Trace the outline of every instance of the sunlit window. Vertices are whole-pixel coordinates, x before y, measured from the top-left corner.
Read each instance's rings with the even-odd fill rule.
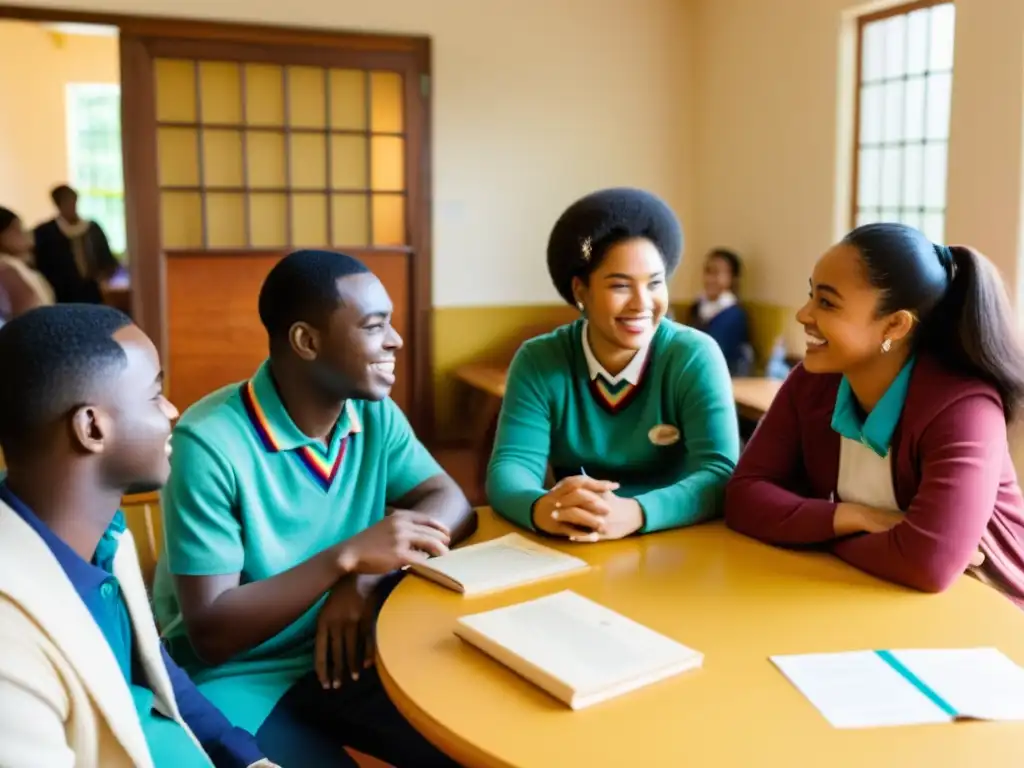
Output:
[[[905,6],[861,18],[859,26],[859,56],[855,174],[855,220],[857,225],[880,221],[898,221],[922,229],[932,241],[942,242],[945,226],[947,160],[954,47],[955,12],[953,2],[940,2],[924,7],[915,2],[911,11]]]

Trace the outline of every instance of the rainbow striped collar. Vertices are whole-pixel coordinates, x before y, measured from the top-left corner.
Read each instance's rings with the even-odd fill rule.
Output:
[[[613,415],[621,411],[633,401],[641,389],[651,356],[651,347],[650,343],[638,351],[623,370],[614,376],[603,367],[594,354],[588,341],[588,323],[584,320],[581,331],[581,342],[587,369],[590,392],[600,406]]]
[[[292,420],[278,394],[277,389],[269,370],[269,363],[265,362],[251,379],[241,385],[240,395],[243,406],[257,436],[267,452],[292,452],[324,491],[329,491],[341,465],[349,439],[361,431],[361,423],[351,401],[346,402],[327,446],[301,432]]]

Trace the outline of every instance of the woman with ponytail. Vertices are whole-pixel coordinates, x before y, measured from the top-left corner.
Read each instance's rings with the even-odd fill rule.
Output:
[[[807,336],[807,359],[791,373],[747,447],[726,490],[725,514],[728,524],[737,531],[775,545],[823,547],[857,568],[881,578],[927,592],[943,591],[966,570],[1024,606],[1024,504],[1007,445],[1007,428],[1024,404],[1024,350],[1000,277],[986,257],[969,248],[934,245],[918,230],[899,224],[871,224],[854,230],[818,260],[810,281],[809,300],[796,316]]]

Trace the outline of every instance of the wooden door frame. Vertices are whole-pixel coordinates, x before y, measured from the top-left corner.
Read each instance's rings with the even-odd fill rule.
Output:
[[[153,75],[147,41],[164,40],[194,41],[198,50],[209,44],[259,44],[281,46],[333,47],[384,54],[393,53],[413,58],[420,83],[406,83],[406,89],[421,89],[418,113],[409,115],[408,135],[415,136],[422,149],[416,167],[408,168],[407,202],[411,236],[409,329],[412,371],[409,418],[421,439],[428,440],[433,436],[432,294],[432,239],[431,64],[431,43],[426,36],[387,35],[265,25],[206,21],[182,18],[115,14],[4,5],[0,4],[0,20],[52,23],[81,23],[115,27],[119,30],[121,91],[153,100]],[[122,133],[126,218],[129,252],[134,254],[131,270],[133,312],[140,326],[153,338],[165,362],[168,358],[165,283],[166,257],[161,248],[158,221],[152,221],[152,211],[159,211],[155,126],[151,124],[152,136],[141,135],[148,128],[143,121],[129,121],[135,129]],[[155,115],[155,104],[132,105],[147,115]]]

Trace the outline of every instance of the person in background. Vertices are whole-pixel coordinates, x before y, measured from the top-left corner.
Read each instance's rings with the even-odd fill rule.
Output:
[[[511,363],[486,483],[491,506],[514,523],[552,535],[590,542],[694,524],[719,515],[722,492],[738,455],[737,421],[728,371],[721,351],[710,337],[665,318],[668,302],[667,282],[682,256],[682,230],[674,213],[661,199],[639,189],[609,189],[587,195],[568,208],[555,224],[548,243],[548,268],[556,290],[582,315],[576,321],[524,343]],[[544,488],[549,464],[557,482],[551,489]]]
[[[119,507],[123,493],[157,489],[168,477],[171,422],[178,415],[162,394],[160,365],[155,346],[125,315],[109,307],[62,305],[32,310],[0,328],[0,444],[8,464],[7,476],[0,484],[0,750],[2,766],[126,766],[174,768],[269,766],[251,735],[235,728],[200,693],[163,650],[153,620],[133,541]]]
[[[77,210],[78,195],[72,188],[62,184],[51,191],[51,197],[58,211],[57,217],[38,226],[34,234],[36,267],[52,286],[58,303],[103,303],[102,284],[114,276],[120,266],[111,251],[105,235],[98,223],[80,217]]]
[[[475,514],[460,489],[426,450],[389,394],[395,380],[395,359],[403,341],[391,325],[393,305],[382,283],[361,261],[340,253],[306,250],[288,254],[269,273],[259,294],[259,315],[268,333],[269,357],[249,380],[223,388],[191,406],[175,428],[173,469],[163,502],[167,547],[157,571],[153,602],[175,657],[195,670],[200,687],[238,725],[251,729],[270,758],[305,768],[354,765],[342,749],[349,746],[401,768],[432,768],[455,765],[406,722],[384,691],[373,662],[376,614],[404,566],[444,552],[475,529]]]
[[[725,519],[733,529],[766,542],[786,546],[818,546],[876,577],[928,592],[944,591],[966,570],[1024,606],[1024,504],[1007,443],[1007,423],[1019,413],[1024,399],[1024,350],[998,273],[982,255],[967,247],[934,245],[918,230],[899,224],[872,224],[855,229],[817,261],[810,283],[810,298],[796,316],[806,331],[807,357],[788,377],[744,452],[726,492]]]
[[[0,325],[36,307],[52,304],[55,300],[52,289],[43,277],[30,266],[31,252],[31,243],[20,218],[11,210],[0,206]]]
[[[747,313],[738,302],[736,294],[742,267],[738,254],[718,247],[706,255],[703,273],[704,291],[690,308],[687,324],[709,334],[721,348],[732,376],[747,376],[751,374],[754,354],[750,341]]]

